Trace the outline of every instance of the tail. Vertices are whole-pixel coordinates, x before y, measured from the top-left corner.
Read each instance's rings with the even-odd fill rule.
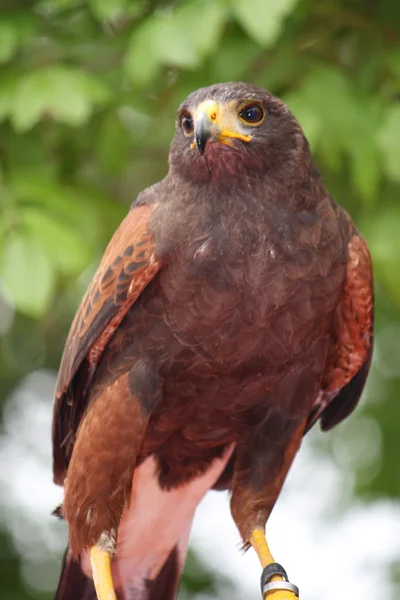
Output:
[[[167,600],[172,600],[175,598],[179,584],[182,567],[180,564],[179,556],[177,547],[175,547],[169,555],[161,571],[158,575],[155,580],[151,581],[150,580],[146,581],[147,593],[146,600],[158,600],[162,599]]]
[[[79,563],[74,559],[68,546],[67,548],[62,563],[60,578],[54,600],[96,600],[96,596],[93,581],[84,574]]]
[[[123,590],[119,589],[116,592],[118,600],[161,600],[172,600],[175,598],[179,583],[182,566],[182,562],[179,556],[178,547],[175,547],[170,553],[157,577],[153,580],[132,580],[130,587]],[[60,578],[54,600],[97,600],[93,580],[85,575],[81,568],[80,564],[74,558],[68,547],[63,559]]]

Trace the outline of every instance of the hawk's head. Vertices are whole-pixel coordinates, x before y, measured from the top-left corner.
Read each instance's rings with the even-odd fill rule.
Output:
[[[268,173],[278,174],[291,168],[298,168],[304,160],[304,153],[308,153],[308,145],[298,123],[283,102],[267,91],[257,86],[244,83],[225,83],[199,89],[188,97],[179,108],[176,131],[171,147],[170,160],[170,167],[184,176],[195,179],[233,180],[244,175],[258,177]]]

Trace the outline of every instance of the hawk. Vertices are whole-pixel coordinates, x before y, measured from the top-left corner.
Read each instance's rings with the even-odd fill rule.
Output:
[[[327,193],[299,123],[281,100],[255,85],[229,82],[194,91],[179,108],[166,178],[140,193],[111,240],[71,326],[59,372],[54,409],[53,430],[54,481],[66,488],[60,514],[68,523],[69,543],[56,596],[57,600],[140,600],[173,599],[184,563],[191,523],[197,505],[209,488],[230,490],[231,513],[246,547],[254,547],[262,567],[262,594],[270,600],[293,600],[299,593],[281,565],[274,561],[265,538],[265,526],[305,432],[317,421],[327,431],[348,416],[357,404],[370,368],[373,333],[373,292],[371,258],[366,244],[347,213]]]

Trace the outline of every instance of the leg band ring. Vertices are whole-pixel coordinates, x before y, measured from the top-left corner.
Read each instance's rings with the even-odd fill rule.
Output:
[[[297,586],[289,582],[287,574],[284,568],[278,563],[273,562],[266,566],[263,570],[261,577],[261,589],[264,600],[266,599],[269,593],[279,590],[292,592],[298,599],[299,595],[299,590]],[[282,577],[283,581],[276,581],[272,582],[271,579],[276,576]]]
[[[264,585],[268,583],[272,578],[277,575],[281,577],[286,581],[288,581],[288,577],[286,572],[284,568],[278,563],[274,562],[267,565],[263,570],[261,576],[261,589],[263,589]]]
[[[267,598],[268,594],[279,590],[292,592],[299,599],[299,589],[296,585],[291,583],[287,581],[278,581],[272,582],[266,584],[262,590],[264,600]]]

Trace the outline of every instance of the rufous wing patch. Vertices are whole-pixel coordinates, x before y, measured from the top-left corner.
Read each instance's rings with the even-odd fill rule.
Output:
[[[366,242],[354,228],[348,247],[348,262],[342,297],[334,314],[332,342],[327,359],[327,364],[320,391],[316,399],[307,424],[306,431],[321,417],[321,427],[325,430],[330,429],[350,414],[357,404],[367,378],[372,356],[374,312],[373,280],[371,259]]]
[[[55,482],[62,482],[65,474],[66,460],[63,446],[73,427],[72,419],[78,422],[86,404],[85,396],[98,363],[108,342],[131,307],[145,288],[153,279],[161,267],[161,262],[156,256],[154,240],[148,228],[149,219],[157,204],[136,206],[132,209],[116,231],[105,252],[98,269],[82,301],[74,319],[66,343],[58,377],[53,418],[53,453]],[[86,361],[86,375],[81,383],[80,397],[67,398],[69,388],[79,368]]]
[[[328,358],[329,367],[324,378],[322,388],[327,392],[342,388],[353,378],[363,365],[371,348],[373,332],[373,310],[374,304],[372,270],[371,258],[366,243],[359,234],[355,232],[349,244],[349,255],[345,282],[342,299],[335,314],[335,328],[337,339]]]

